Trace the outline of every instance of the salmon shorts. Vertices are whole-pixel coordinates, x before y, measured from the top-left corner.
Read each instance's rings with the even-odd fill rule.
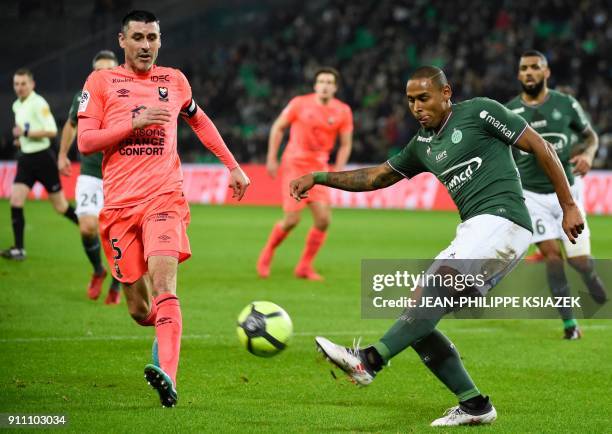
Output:
[[[317,168],[310,164],[283,163],[280,168],[281,172],[282,183],[281,192],[282,190],[283,211],[288,212],[301,211],[309,202],[321,202],[326,204],[330,204],[331,200],[328,186],[316,185],[308,191],[308,197],[298,202],[290,195],[290,190],[289,185],[292,180],[314,171],[327,171],[328,167],[322,168]]]
[[[150,256],[169,256],[177,258],[180,263],[192,256],[186,231],[190,220],[189,206],[181,191],[175,191],[157,196],[149,201],[131,207],[112,209],[103,208],[99,216],[100,235],[105,254],[111,267],[113,276],[123,283],[131,284],[137,281],[147,270],[147,261]]]

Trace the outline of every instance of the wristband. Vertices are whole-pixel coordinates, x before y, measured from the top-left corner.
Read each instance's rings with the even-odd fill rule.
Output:
[[[29,123],[26,123],[25,127],[23,131],[23,136],[27,138],[29,133]]]
[[[325,184],[326,180],[327,182],[328,172],[313,172],[312,175],[313,175],[314,183],[317,184]]]

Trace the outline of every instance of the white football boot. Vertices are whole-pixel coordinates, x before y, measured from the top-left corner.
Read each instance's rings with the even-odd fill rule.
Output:
[[[489,424],[496,420],[497,414],[495,407],[491,406],[490,410],[483,414],[477,415],[471,414],[463,410],[459,405],[448,409],[445,413],[443,417],[436,419],[430,425],[434,427],[447,426],[472,425]]]
[[[373,370],[369,368],[362,358],[362,352],[359,348],[359,342],[355,343],[352,349],[335,344],[327,339],[322,337],[316,337],[315,340],[318,350],[323,353],[326,359],[345,372],[355,384],[362,386],[367,386],[372,382],[376,374]]]

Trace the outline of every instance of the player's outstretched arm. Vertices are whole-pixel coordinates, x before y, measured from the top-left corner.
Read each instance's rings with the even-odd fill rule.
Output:
[[[230,183],[229,187],[233,190],[233,197],[241,200],[250,184],[250,180],[240,167],[215,126],[208,116],[198,107],[194,103],[193,110],[184,112],[183,116],[194,132],[200,140],[230,171]]]
[[[344,132],[339,135],[339,140],[340,144],[338,150],[334,167],[333,171],[339,171],[343,170],[350,157],[351,152],[352,148],[352,131],[348,132]]]
[[[337,172],[316,172],[308,174],[294,180],[290,184],[290,194],[298,201],[307,196],[307,191],[311,189],[315,184],[323,185],[347,191],[370,191],[384,188],[394,184],[405,178],[394,170],[386,162],[377,166],[349,171]]]
[[[266,168],[269,175],[273,178],[275,178],[278,172],[279,163],[278,162],[278,153],[285,130],[289,127],[290,124],[283,112],[276,120],[275,120],[270,130],[268,141],[268,146],[266,162]]]
[[[67,155],[74,140],[76,136],[77,130],[76,125],[73,125],[72,121],[69,118],[65,123],[62,129],[60,144],[60,148],[58,154],[58,169],[60,173],[64,176],[71,176],[71,164],[69,159]]]
[[[570,187],[562,165],[553,146],[545,140],[528,125],[523,133],[516,142],[515,146],[524,151],[529,152],[534,154],[539,164],[553,185],[564,215],[562,225],[564,231],[571,242],[575,244],[575,240],[584,228],[584,220],[571,194]]]

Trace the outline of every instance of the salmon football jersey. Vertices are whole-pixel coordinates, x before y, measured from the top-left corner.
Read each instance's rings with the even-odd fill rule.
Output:
[[[181,111],[188,116],[193,115],[198,108],[192,98],[191,88],[185,76],[177,69],[155,65],[146,73],[131,72],[122,65],[114,68],[92,72],[88,78],[83,89],[78,112],[78,118],[94,118],[101,122],[101,129],[109,128],[118,123],[134,117],[148,107],[158,107],[167,109],[171,114],[171,120],[164,125],[154,125],[132,130],[131,134],[112,144],[104,150],[102,168],[105,204],[105,208],[119,208],[136,205],[159,195],[172,191],[181,191],[183,178],[179,157],[177,151],[177,120]]]
[[[324,168],[327,164],[338,134],[353,131],[353,122],[352,111],[348,105],[335,98],[331,99],[326,105],[320,104],[316,98],[316,94],[312,93],[293,98],[282,113],[291,125],[289,141],[283,156],[283,163],[311,163],[315,169],[319,167]]]

